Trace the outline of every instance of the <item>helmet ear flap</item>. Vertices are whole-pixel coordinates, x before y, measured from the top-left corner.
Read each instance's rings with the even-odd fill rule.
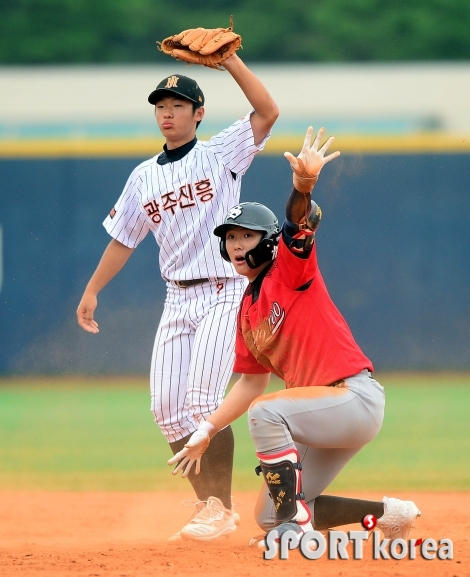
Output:
[[[245,262],[251,269],[255,269],[266,262],[270,262],[274,257],[274,252],[278,242],[279,235],[277,234],[261,240],[256,247],[245,253]]]

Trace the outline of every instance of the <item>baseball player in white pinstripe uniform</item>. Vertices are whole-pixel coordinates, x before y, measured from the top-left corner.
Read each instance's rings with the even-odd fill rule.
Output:
[[[246,281],[221,257],[217,239],[212,232],[230,208],[239,202],[241,180],[257,152],[262,150],[278,115],[277,106],[261,82],[234,53],[223,65],[241,88],[252,107],[252,111],[207,142],[197,141],[196,130],[204,115],[204,95],[195,80],[176,74],[163,79],[147,99],[154,105],[157,123],[166,141],[163,152],[139,165],[131,174],[119,199],[103,224],[112,239],[87,287],[77,310],[78,323],[87,332],[98,333],[98,325],[94,318],[98,293],[121,269],[137,246],[150,231],[160,247],[160,271],[168,286],[164,310],[156,335],[151,365],[151,409],[173,452],[179,452],[199,425],[216,409],[221,402],[233,368],[236,317]],[[231,504],[231,484],[234,442],[231,427],[225,427],[205,454],[201,474],[189,477],[197,496],[196,509],[184,533],[186,539],[211,540],[236,529],[238,518]],[[181,538],[178,532],[172,539]]]

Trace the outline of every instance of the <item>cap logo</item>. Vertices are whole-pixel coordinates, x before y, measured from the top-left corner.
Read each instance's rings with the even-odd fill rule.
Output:
[[[201,103],[202,101],[202,99],[200,95],[198,98],[198,99]]]
[[[239,205],[235,205],[237,206],[232,207],[229,212],[227,216],[227,219],[234,219],[241,215],[243,211],[242,207]]]
[[[166,86],[164,87],[167,88],[177,88],[177,83],[179,79],[179,77],[172,75],[174,76],[168,77]]]

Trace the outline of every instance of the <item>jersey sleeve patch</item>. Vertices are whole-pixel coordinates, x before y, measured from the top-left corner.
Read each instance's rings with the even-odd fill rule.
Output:
[[[113,207],[110,212],[109,215],[111,219],[115,216],[116,213],[116,209]]]

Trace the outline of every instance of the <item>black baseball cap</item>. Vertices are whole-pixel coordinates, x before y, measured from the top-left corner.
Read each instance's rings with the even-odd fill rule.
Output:
[[[203,107],[204,103],[204,96],[202,91],[195,80],[182,75],[171,75],[161,81],[153,92],[149,95],[148,100],[150,104],[155,105],[158,100],[164,96],[162,92],[169,92],[175,94],[191,101]]]

